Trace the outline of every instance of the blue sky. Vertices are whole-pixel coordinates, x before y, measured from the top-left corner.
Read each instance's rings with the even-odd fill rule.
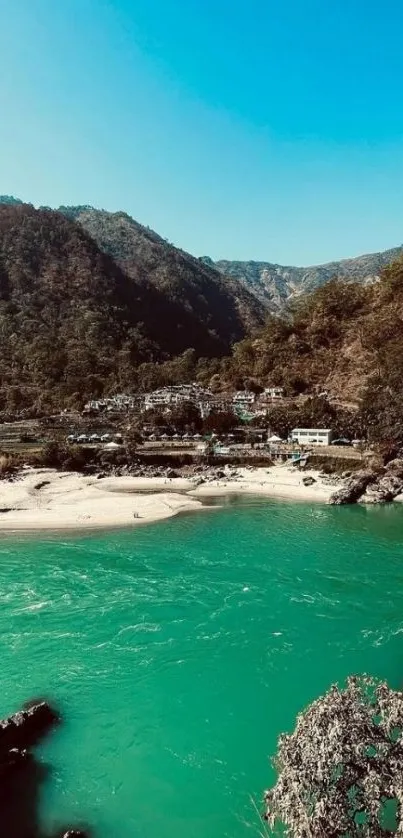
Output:
[[[264,260],[288,264],[312,264],[394,246],[403,243],[403,51],[401,47],[403,4],[397,0],[177,0],[0,0],[0,108],[0,193],[13,194],[37,204],[86,203],[112,210],[123,209],[191,253],[219,258]]]

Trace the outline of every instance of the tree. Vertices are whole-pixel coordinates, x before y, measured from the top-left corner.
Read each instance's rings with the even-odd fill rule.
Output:
[[[136,458],[138,446],[143,442],[142,435],[139,428],[135,426],[131,426],[126,430],[124,438],[126,454],[129,460]]]
[[[231,432],[240,424],[240,420],[230,411],[222,411],[214,410],[204,419],[203,426],[203,431],[206,433],[215,432],[221,434],[226,434]]]
[[[176,430],[180,432],[186,431],[194,433],[200,430],[202,425],[202,422],[199,409],[192,402],[182,402],[182,403],[173,408],[169,416],[170,425]]]
[[[277,756],[275,762],[279,775],[276,785],[265,794],[266,818],[272,828],[277,821],[283,822],[292,838],[378,838],[392,833],[403,836],[403,693],[390,689],[387,684],[365,676],[349,677],[343,690],[334,684],[327,694],[310,705],[307,710],[299,715],[294,733],[280,737]]]

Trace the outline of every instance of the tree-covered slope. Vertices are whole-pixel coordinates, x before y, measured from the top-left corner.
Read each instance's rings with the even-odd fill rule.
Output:
[[[109,254],[128,274],[138,281],[148,281],[162,294],[196,319],[224,349],[249,331],[262,323],[264,318],[264,308],[253,293],[236,280],[222,276],[218,270],[170,244],[149,228],[143,226],[123,212],[113,213],[85,206],[81,207],[61,207],[60,211],[80,223],[104,252]]]
[[[77,392],[101,391],[113,382],[127,375],[131,366],[153,357],[161,357],[161,348],[144,322],[148,300],[146,295],[106,256],[80,227],[56,212],[34,209],[28,205],[16,206],[1,205],[0,210],[0,389],[4,399],[20,404],[45,401],[62,394],[71,395]]]
[[[31,205],[2,202],[0,206],[0,398],[11,408],[34,403],[57,403],[65,398],[78,402],[81,398],[113,389],[139,386],[138,369],[143,362],[159,362],[180,355],[191,348],[196,356],[217,357],[230,351],[231,343],[247,333],[232,296],[216,289],[216,297],[209,286],[204,296],[195,294],[193,307],[177,293],[170,293],[169,287],[150,282],[147,266],[136,267],[135,261],[128,271],[100,247],[83,226],[64,214],[48,209],[35,210]]]
[[[379,283],[366,286],[334,279],[310,294],[299,298],[283,316],[270,316],[263,329],[253,338],[242,341],[234,349],[231,361],[223,360],[221,367],[222,381],[238,382],[248,378],[254,379],[262,385],[273,384],[283,385],[290,395],[325,390],[334,398],[342,402],[361,404],[363,399],[374,405],[378,396],[392,404],[396,395],[396,404],[400,403],[400,421],[403,425],[403,258],[382,270]]]

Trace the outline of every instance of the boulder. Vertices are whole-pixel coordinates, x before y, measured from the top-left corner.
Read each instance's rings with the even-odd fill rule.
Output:
[[[375,481],[376,476],[372,470],[361,470],[352,477],[348,479],[346,483],[331,496],[329,500],[329,504],[334,505],[340,505],[356,503],[359,500],[366,490],[368,485]]]
[[[313,485],[317,481],[311,476],[306,476],[308,477],[304,477],[302,481],[304,486],[308,487]]]
[[[12,749],[26,749],[31,747],[52,727],[58,722],[58,715],[47,702],[39,702],[15,714],[9,718],[0,722],[0,755],[3,753]]]
[[[376,486],[372,487],[368,487],[367,491],[360,497],[358,502],[362,504],[381,504],[386,502],[390,499],[385,496],[383,492],[377,490]]]
[[[364,495],[362,496],[361,501],[365,503],[383,503],[392,501],[396,497],[403,492],[403,478],[393,473],[388,473],[381,477],[372,485],[368,486]]]
[[[393,473],[395,476],[403,478],[403,458],[396,458],[387,463],[386,470],[387,474]]]

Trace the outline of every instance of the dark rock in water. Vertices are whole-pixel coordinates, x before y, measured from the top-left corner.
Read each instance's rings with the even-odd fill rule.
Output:
[[[49,773],[48,767],[38,762],[29,750],[60,720],[57,712],[45,701],[35,701],[26,706],[23,710],[0,722],[0,836],[6,838],[43,838],[44,834],[39,825],[39,810],[40,788]],[[84,830],[65,829],[59,834],[71,838],[85,838],[89,834]]]
[[[2,784],[4,780],[11,776],[13,772],[25,767],[31,762],[32,758],[27,750],[17,749],[14,748],[7,751],[0,756],[0,783]],[[0,789],[0,812],[1,810],[1,805],[2,789]]]
[[[27,709],[20,711],[9,718],[0,722],[0,755],[5,751],[15,748],[24,749],[32,747],[58,720],[58,715],[46,702],[42,702]]]
[[[313,485],[317,481],[311,476],[306,476],[308,477],[304,477],[302,481],[304,486],[308,487]]]
[[[334,493],[329,499],[329,503],[333,505],[340,505],[356,503],[363,494],[371,482],[375,482],[376,476],[372,470],[361,470],[363,471],[356,472],[354,476],[347,481],[347,483]]]

